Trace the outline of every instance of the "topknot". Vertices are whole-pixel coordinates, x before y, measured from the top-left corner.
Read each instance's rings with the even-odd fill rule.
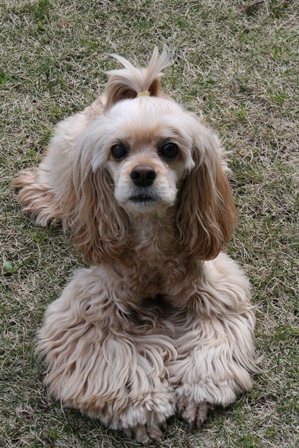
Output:
[[[105,109],[107,110],[116,103],[124,99],[132,99],[145,92],[149,92],[149,96],[158,96],[161,91],[161,87],[160,80],[163,75],[162,70],[171,64],[172,60],[166,47],[164,47],[162,52],[160,55],[156,46],[153,53],[147,68],[134,67],[128,60],[116,54],[110,55],[123,64],[124,69],[113,70],[108,72],[109,76],[105,91],[106,95],[106,102]]]

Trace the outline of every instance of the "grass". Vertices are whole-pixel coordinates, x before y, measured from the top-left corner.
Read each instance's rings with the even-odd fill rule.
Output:
[[[299,66],[298,5],[296,1],[188,1],[103,1],[5,0],[2,4],[1,60],[0,79],[2,96],[1,121],[4,125],[1,134],[1,283],[0,322],[1,326],[0,447],[136,447],[135,443],[72,410],[66,410],[48,398],[42,384],[43,373],[34,356],[35,334],[41,324],[46,306],[57,297],[71,274],[82,262],[77,254],[69,250],[69,239],[58,229],[37,229],[21,211],[11,186],[11,180],[20,169],[39,163],[54,126],[59,120],[84,108],[101,92],[106,81],[105,71],[116,66],[108,54],[116,52],[134,61],[147,62],[155,44],[161,48],[163,43],[174,49],[174,65],[166,71],[164,89],[190,110],[203,114],[222,137],[225,147],[231,151],[232,185],[239,212],[239,225],[229,249],[231,255],[245,267],[253,285],[253,302],[257,308],[256,342],[258,354],[263,355],[261,374],[256,376],[253,390],[226,410],[217,410],[200,432],[189,433],[184,423],[173,417],[162,441],[155,445],[164,448],[188,447],[296,448],[299,444],[298,273],[298,224]]]

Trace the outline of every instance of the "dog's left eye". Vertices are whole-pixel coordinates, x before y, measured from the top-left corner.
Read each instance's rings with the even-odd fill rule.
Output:
[[[122,144],[114,144],[111,149],[111,153],[114,159],[118,160],[119,159],[123,158],[127,155],[128,151]]]
[[[158,150],[160,156],[167,159],[174,159],[178,154],[179,150],[178,146],[174,143],[170,142],[165,144],[160,148],[159,147],[159,152]]]

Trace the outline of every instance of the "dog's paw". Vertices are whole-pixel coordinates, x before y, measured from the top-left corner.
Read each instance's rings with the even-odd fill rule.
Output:
[[[124,429],[124,433],[126,437],[137,440],[137,442],[146,446],[152,441],[160,440],[162,436],[166,426],[165,424],[159,425],[153,423],[146,425],[137,425],[136,427]]]
[[[214,405],[205,401],[198,404],[193,401],[186,403],[181,403],[179,407],[179,412],[182,418],[188,422],[190,429],[196,428],[200,429],[203,423],[207,418],[209,412],[214,410]]]

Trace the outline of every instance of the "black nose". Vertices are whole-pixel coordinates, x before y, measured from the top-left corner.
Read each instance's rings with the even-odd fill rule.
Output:
[[[152,167],[145,165],[137,165],[132,171],[130,175],[131,178],[133,182],[136,186],[146,187],[152,185],[156,177],[156,173],[153,169]]]

